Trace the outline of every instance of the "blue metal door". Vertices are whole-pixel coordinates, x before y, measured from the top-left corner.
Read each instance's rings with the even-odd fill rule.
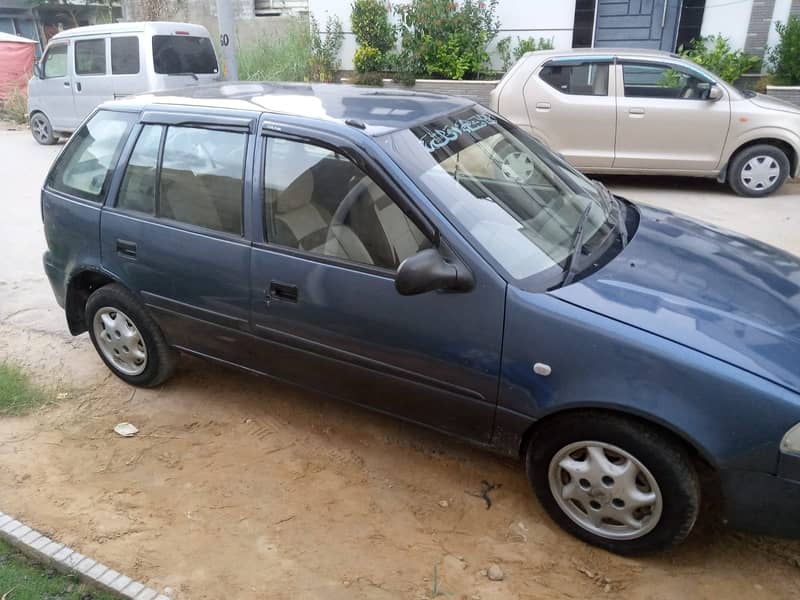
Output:
[[[594,42],[595,47],[631,47],[657,49],[672,52],[675,48],[681,5],[681,0],[598,0]]]

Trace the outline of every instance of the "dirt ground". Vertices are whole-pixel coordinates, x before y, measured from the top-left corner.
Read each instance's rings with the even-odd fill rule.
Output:
[[[15,244],[0,267],[0,360],[11,357],[51,390],[52,404],[25,418],[0,418],[0,508],[104,563],[161,589],[171,587],[178,599],[431,599],[438,590],[444,598],[527,599],[619,598],[649,600],[688,598],[763,599],[800,597],[800,542],[775,540],[723,530],[705,518],[683,546],[661,555],[637,559],[620,558],[579,543],[552,524],[537,502],[519,465],[412,426],[276,382],[183,357],[176,377],[157,390],[135,390],[109,375],[86,337],[70,338],[36,265],[41,243],[37,207],[20,207],[19,202],[36,203],[36,189],[53,151],[27,147],[15,133],[14,146],[29,152],[33,183],[25,183],[25,169],[0,145],[9,162],[0,172],[24,188],[19,195],[3,194],[3,205],[15,219],[14,226],[0,223],[0,233],[6,241],[23,230],[26,241]],[[492,509],[473,494],[484,479],[503,486],[492,492]],[[111,430],[120,421],[130,421],[140,428],[139,436],[123,440]],[[484,571],[496,563],[505,573],[504,581],[489,581]],[[743,216],[741,220],[759,227],[760,219]],[[783,221],[771,230],[790,231]],[[679,189],[674,202],[684,201]]]

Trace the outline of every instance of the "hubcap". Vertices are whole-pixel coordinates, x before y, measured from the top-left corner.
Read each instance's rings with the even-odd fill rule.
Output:
[[[750,159],[744,166],[740,174],[741,182],[749,189],[756,191],[763,191],[773,186],[780,176],[780,167],[777,161],[773,157],[762,155]]]
[[[584,441],[567,445],[552,458],[549,470],[549,481],[551,492],[560,507],[568,517],[587,531],[605,538],[620,540],[636,539],[649,533],[659,522],[662,511],[662,496],[656,480],[645,466],[629,453],[613,445],[595,441]]]
[[[141,335],[131,319],[121,311],[112,307],[103,307],[95,313],[93,325],[95,337],[98,346],[103,356],[121,372],[130,376],[140,375],[145,369],[147,364],[147,350]]]
[[[49,138],[50,133],[48,124],[42,117],[38,116],[33,119],[31,127],[32,125],[33,133],[38,140],[45,141]]]
[[[505,178],[516,183],[524,183],[529,181],[532,177],[535,171],[534,164],[530,157],[526,154],[522,152],[510,152],[503,160],[500,166],[500,170]]]

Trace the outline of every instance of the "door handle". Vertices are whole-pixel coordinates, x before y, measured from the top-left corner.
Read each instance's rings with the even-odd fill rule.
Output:
[[[271,281],[269,287],[267,302],[273,299],[278,300],[296,303],[298,300],[298,290],[295,285],[282,283],[274,281]]]
[[[538,110],[548,110],[551,108],[551,104],[547,102],[540,102],[536,103],[535,108]]]
[[[629,114],[632,115],[639,116],[644,115],[646,111],[645,110],[644,108],[634,107],[636,108],[630,108],[629,110]]]
[[[80,92],[82,91],[82,87],[80,82],[76,82],[76,88],[78,92]]]
[[[132,258],[135,259],[137,255],[137,244],[133,242],[119,239],[116,239],[116,250],[118,255],[128,258]]]
[[[64,87],[70,88],[71,84],[69,81],[64,81],[63,83]]]

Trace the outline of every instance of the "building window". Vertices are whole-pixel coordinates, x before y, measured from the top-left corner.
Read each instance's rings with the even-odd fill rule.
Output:
[[[596,0],[576,0],[575,14],[572,47],[578,48],[593,47],[594,24],[595,20]]]
[[[309,12],[309,0],[254,0],[254,12],[256,16],[275,16],[305,14]]]
[[[705,6],[705,0],[683,0],[682,5],[682,9],[676,44],[676,48],[688,47],[693,39],[700,38]]]

